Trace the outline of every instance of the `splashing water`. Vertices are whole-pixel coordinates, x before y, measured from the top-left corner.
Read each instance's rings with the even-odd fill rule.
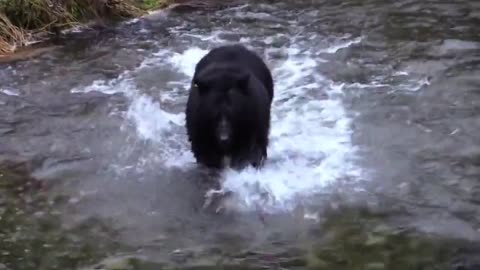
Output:
[[[341,100],[343,85],[334,83],[323,77],[315,68],[326,61],[310,51],[303,51],[295,47],[283,47],[286,58],[274,64],[267,62],[273,73],[275,84],[275,96],[272,106],[272,118],[268,161],[263,169],[257,170],[250,167],[239,172],[227,168],[223,174],[223,189],[231,191],[236,195],[239,204],[248,210],[262,201],[262,207],[266,210],[294,208],[295,198],[311,195],[342,178],[361,176],[361,170],[353,164],[356,149],[351,142],[350,120],[345,113]],[[188,93],[188,87],[196,64],[209,50],[197,47],[191,47],[179,52],[174,52],[162,49],[146,60],[135,70],[125,72],[112,81],[96,81],[91,85],[84,88],[71,90],[75,92],[99,91],[109,94],[120,92],[129,98],[131,102],[125,117],[134,123],[139,138],[153,141],[161,145],[164,165],[168,167],[186,167],[194,162],[184,130],[184,111],[174,113],[167,110],[164,105],[173,101],[178,102],[179,107],[184,107]],[[140,92],[135,81],[135,75],[146,69],[169,68],[182,74],[179,80],[167,82],[160,91],[160,101],[155,101],[150,95]],[[359,42],[358,38],[325,49],[323,53],[334,53],[338,50]],[[171,91],[173,83],[180,86]],[[266,193],[269,199],[264,201]],[[209,38],[200,37],[203,41]]]
[[[260,171],[250,168],[241,172],[230,170],[225,175],[225,188],[240,194],[244,204],[248,207],[258,203],[264,193],[268,193],[271,200],[263,203],[264,210],[293,208],[296,195],[306,196],[314,193],[343,177],[360,175],[359,169],[354,166],[351,159],[355,155],[355,150],[350,141],[350,121],[346,116],[340,100],[334,96],[342,94],[342,85],[336,85],[315,72],[316,63],[309,52],[301,54],[293,48],[289,48],[288,59],[272,71],[276,80],[276,98],[272,110],[273,114],[269,157],[272,162],[268,162],[266,167]],[[315,92],[325,91],[327,98],[320,100],[315,97]],[[308,77],[314,80],[309,82]]]

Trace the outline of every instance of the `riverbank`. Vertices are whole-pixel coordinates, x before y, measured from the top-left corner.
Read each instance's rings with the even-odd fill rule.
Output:
[[[98,21],[115,21],[133,18],[141,16],[150,11],[167,7],[175,2],[175,0],[104,0],[100,1],[92,0],[32,0],[18,1],[0,0],[0,56],[5,55],[10,55],[19,49],[40,41],[60,34],[62,30],[67,29],[87,23]]]

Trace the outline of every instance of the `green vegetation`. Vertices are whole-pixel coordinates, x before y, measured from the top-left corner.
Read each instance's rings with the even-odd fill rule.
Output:
[[[170,2],[171,1],[153,0],[141,0],[139,5],[142,9],[147,10],[153,10],[166,7]]]
[[[0,55],[14,51],[15,48],[27,45],[36,33],[49,33],[53,32],[76,25],[98,19],[109,20],[119,20],[127,18],[131,18],[143,15],[146,11],[164,7],[170,3],[170,0],[67,0],[0,0]]]

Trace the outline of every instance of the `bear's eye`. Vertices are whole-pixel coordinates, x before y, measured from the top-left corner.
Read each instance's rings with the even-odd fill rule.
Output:
[[[206,92],[207,88],[202,85],[202,84],[198,82],[194,82],[192,85],[192,89],[195,91],[199,91],[197,92],[202,93]]]
[[[192,90],[194,91],[201,92],[201,88],[198,83],[193,83],[192,86]]]

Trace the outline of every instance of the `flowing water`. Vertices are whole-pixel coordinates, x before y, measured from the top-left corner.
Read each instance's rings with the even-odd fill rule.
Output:
[[[93,242],[92,250],[109,241],[114,247],[99,252],[100,256],[128,254],[156,263],[174,262],[183,265],[191,260],[217,261],[245,251],[242,262],[259,267],[301,255],[328,230],[321,227],[338,219],[352,208],[367,209],[370,214],[352,214],[354,225],[369,215],[381,216],[384,223],[394,228],[476,243],[480,238],[480,137],[476,135],[480,129],[480,4],[475,1],[378,1],[252,1],[225,8],[180,12],[161,12],[99,31],[73,34],[56,49],[33,59],[0,66],[0,162],[7,168],[16,168],[42,184],[40,188],[30,191],[33,197],[43,193],[49,207],[29,202],[26,220],[33,220],[29,232],[44,246],[36,251],[32,244],[13,250],[11,243],[20,241],[12,230],[2,234],[3,252],[0,260],[7,269],[54,269],[59,257],[76,252],[63,268],[98,262],[92,251],[79,248],[84,242]],[[262,56],[272,71],[275,83],[268,162],[262,170],[224,171],[218,176],[197,169],[186,137],[184,113],[188,89],[196,62],[213,47],[234,42],[241,42]],[[219,213],[203,208],[207,195],[218,189],[232,192],[233,196]],[[69,239],[69,246],[49,250],[51,230]],[[462,267],[479,264],[475,250],[459,254],[464,257]],[[301,269],[312,261],[306,263],[289,261],[282,266],[287,269]],[[50,227],[35,227],[39,217],[55,220]],[[357,268],[343,264],[343,269],[381,269],[377,268]]]

